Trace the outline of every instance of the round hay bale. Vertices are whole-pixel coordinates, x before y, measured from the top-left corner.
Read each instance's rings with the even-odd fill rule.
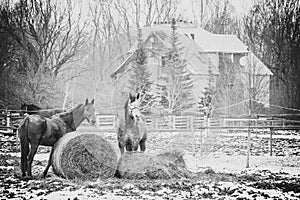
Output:
[[[192,176],[191,172],[187,170],[183,157],[183,152],[178,151],[174,150],[173,151],[169,151],[156,154],[152,154],[152,155],[140,152],[127,152],[121,156],[117,167],[116,176],[120,178],[133,179],[159,179],[188,178]]]
[[[101,178],[107,178],[112,177],[115,173],[117,165],[117,156],[111,144],[105,139],[96,133],[85,133],[71,132],[62,137],[58,141],[54,146],[54,151],[51,159],[54,172],[58,175],[68,179],[76,179],[87,180]]]

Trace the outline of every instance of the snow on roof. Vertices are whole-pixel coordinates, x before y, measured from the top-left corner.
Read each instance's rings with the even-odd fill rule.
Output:
[[[189,71],[193,74],[209,74],[207,65],[211,65],[213,74],[219,74],[218,67],[218,61],[211,53],[234,53],[249,54],[243,57],[244,66],[249,67],[255,65],[259,66],[260,70],[255,72],[257,74],[272,75],[272,73],[253,53],[249,51],[246,45],[241,41],[240,41],[236,35],[214,34],[192,24],[179,23],[177,27],[178,33],[178,38],[180,42],[182,50],[182,56],[187,60]],[[165,48],[170,48],[170,38],[172,31],[169,24],[160,24],[149,27],[142,28],[143,41],[148,41],[152,37],[156,37]],[[124,63],[119,66],[113,74],[115,75],[119,72],[125,72],[129,62],[131,62],[133,54],[131,54],[125,61]],[[137,40],[131,47],[128,52],[133,53],[137,48]],[[131,36],[137,37],[137,31],[133,31]]]
[[[203,49],[203,52],[213,52],[234,53],[248,53],[247,46],[242,43],[237,37],[236,35],[214,34],[207,31],[202,28],[198,27],[191,27],[183,28],[185,27],[180,27],[179,26],[178,31],[184,34],[189,34],[190,36],[193,34],[194,39],[197,44]]]
[[[258,75],[273,75],[273,74],[270,69],[265,66],[259,58],[257,58],[255,54],[251,52],[246,56],[242,57],[240,60],[240,64],[245,67],[246,67],[245,71],[251,71],[251,73]]]

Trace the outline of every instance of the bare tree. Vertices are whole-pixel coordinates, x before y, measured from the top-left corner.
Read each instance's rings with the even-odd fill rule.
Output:
[[[216,104],[216,111],[213,111],[213,113],[218,114],[233,115],[237,115],[246,114],[247,110],[247,91],[245,91],[246,85],[247,84],[244,80],[242,72],[239,66],[234,65],[234,63],[225,54],[220,57],[220,64],[219,68],[220,74],[217,80],[216,87],[216,93],[214,97]]]
[[[116,0],[115,5],[116,10],[120,15],[124,22],[124,30],[130,30],[131,27],[137,27],[150,26],[155,23],[162,23],[166,22],[170,23],[173,18],[179,18],[176,14],[180,0],[145,0],[147,1],[132,0],[126,1]]]
[[[77,55],[83,50],[85,42],[86,36],[84,31],[86,24],[80,25],[80,19],[74,22],[72,19],[73,15],[73,8],[71,2],[67,0],[67,7],[60,8],[56,3],[51,2],[50,0],[44,1],[41,0],[37,1],[22,0],[16,4],[14,10],[10,14],[7,25],[8,29],[7,30],[23,49],[24,53],[26,53],[31,60],[29,62],[32,67],[33,64],[36,72],[39,67],[49,68],[56,77],[66,62],[67,63],[74,61],[76,55]]]
[[[269,105],[270,95],[270,77],[272,74],[270,70],[252,53],[251,53],[246,57],[244,57],[247,63],[245,66],[245,78],[243,79],[247,80],[248,79],[247,89],[249,92],[250,90],[248,99],[249,98],[253,101],[253,105],[256,105],[257,105],[256,108],[253,106],[253,112],[265,112],[265,110],[263,110],[264,106],[268,106]],[[260,108],[258,105],[260,104]]]
[[[18,61],[19,71],[22,72],[20,78],[28,78],[22,81],[24,82],[23,87],[27,85],[26,89],[29,93],[28,97],[33,96],[36,103],[41,104],[43,99],[47,99],[48,95],[45,88],[41,89],[36,89],[43,84],[36,84],[42,75],[45,80],[48,76],[48,88],[55,89],[50,85],[54,86],[55,78],[72,63],[77,62],[81,56],[85,48],[86,40],[87,36],[85,32],[86,23],[81,23],[80,14],[76,21],[73,20],[74,9],[70,1],[66,1],[66,5],[62,6],[55,2],[49,0],[45,1],[41,0],[37,1],[25,0],[19,0],[15,5],[10,5],[8,0],[2,25],[4,31],[9,35],[17,46],[18,50],[14,54]]]
[[[300,71],[299,65],[300,61],[299,57],[300,49],[300,38],[299,29],[300,18],[298,17],[300,12],[300,6],[299,1],[293,0],[284,1],[278,0],[274,1],[268,0],[263,3],[256,3],[250,13],[245,19],[246,32],[249,39],[248,45],[268,67],[272,71],[274,75],[271,82],[275,81],[271,88],[272,95],[271,100],[273,104],[284,107],[299,109],[300,107],[300,86],[299,77]],[[280,112],[288,112],[288,110],[284,110]]]
[[[113,0],[104,2],[102,1],[96,0],[90,4],[91,21],[92,33],[93,33],[92,38],[90,45],[92,48],[92,52],[89,53],[90,66],[93,66],[94,79],[95,83],[94,93],[94,97],[97,97],[103,105],[110,106],[111,102],[111,98],[110,93],[111,92],[113,83],[110,82],[109,75],[112,71],[111,70],[119,64],[120,61],[125,59],[123,53],[128,50],[130,46],[127,41],[126,34],[121,26],[121,22],[119,18],[115,17],[117,12],[115,9]]]

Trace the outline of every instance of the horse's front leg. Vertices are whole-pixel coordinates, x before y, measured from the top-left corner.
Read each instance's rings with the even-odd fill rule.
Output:
[[[142,139],[139,144],[140,144],[140,149],[143,153],[146,149],[146,139]]]
[[[52,147],[50,154],[50,155],[47,166],[46,167],[44,171],[43,176],[45,178],[49,169],[49,168],[51,165],[52,153],[53,155],[54,148]]]
[[[121,154],[121,156],[124,152],[124,146],[120,141],[118,144]]]
[[[131,141],[127,141],[125,147],[126,147],[126,151],[132,151],[133,149],[133,145]]]
[[[37,151],[38,147],[39,144],[31,144],[30,152],[28,156],[27,167],[27,172],[29,177],[32,177],[32,168],[31,168],[34,157]]]

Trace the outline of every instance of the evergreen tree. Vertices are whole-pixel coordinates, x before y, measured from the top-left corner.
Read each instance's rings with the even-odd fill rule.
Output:
[[[200,109],[200,112],[203,112],[204,115],[209,118],[211,116],[213,99],[216,93],[214,85],[215,85],[214,82],[215,80],[212,69],[212,64],[211,59],[209,59],[208,74],[209,72],[208,83],[208,87],[206,87],[204,88],[203,97],[200,97],[199,101],[198,99],[198,105]]]
[[[129,88],[132,92],[136,93],[140,93],[141,97],[141,102],[140,106],[143,113],[149,113],[150,111],[151,106],[153,105],[154,101],[153,95],[151,93],[151,87],[152,83],[150,80],[151,73],[149,71],[147,67],[147,54],[145,49],[144,46],[142,38],[142,32],[140,28],[138,26],[138,41],[137,48],[134,55],[134,59],[131,72],[130,75],[129,84]]]
[[[176,23],[173,18],[171,27],[172,31],[170,42],[171,46],[167,51],[164,57],[163,56],[162,72],[158,86],[159,88],[160,104],[166,109],[168,113],[180,113],[192,107],[193,103],[192,95],[191,94],[193,85],[192,82],[191,75],[186,67],[186,60],[182,58],[181,53],[180,43],[178,38],[178,34],[176,30]]]

